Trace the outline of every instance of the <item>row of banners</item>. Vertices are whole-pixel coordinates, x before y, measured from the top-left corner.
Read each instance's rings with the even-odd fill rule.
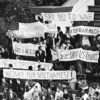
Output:
[[[13,30],[15,31],[9,30],[7,34],[9,37],[18,38],[27,38],[40,37],[44,37],[44,33],[47,32],[51,33],[52,34],[57,34],[57,25],[56,24],[52,24],[50,25],[48,24],[45,26],[49,28],[43,28],[45,27],[41,25],[43,24],[39,25],[41,23],[37,23],[25,24],[27,25],[20,23],[19,24],[19,30]],[[70,32],[71,36],[79,34],[82,35],[92,36],[96,36],[96,35],[100,34],[100,28],[98,27],[83,26],[77,26],[75,27],[70,27]],[[62,25],[61,22],[60,24]],[[64,31],[63,28],[62,30]]]
[[[84,50],[81,48],[77,49],[67,50],[59,50],[56,52],[52,50],[51,51],[53,59],[54,60],[60,59],[58,60],[60,61],[69,61],[80,60],[88,62],[97,63],[98,63],[99,55],[99,51],[96,51]]]
[[[0,67],[3,68],[9,68],[9,64],[13,64],[12,65],[14,69],[28,69],[30,65],[31,67],[32,65],[33,70],[36,71],[38,70],[38,65],[41,65],[41,68],[43,68],[47,71],[52,69],[53,65],[52,63],[37,62],[33,61],[20,60],[14,59],[16,60],[12,59],[0,59]]]
[[[99,58],[99,51],[84,50],[81,48],[77,49],[67,50],[62,50],[60,49],[56,52],[52,50],[51,49],[53,60],[55,60],[59,59],[61,61],[67,61],[80,60],[88,62],[93,62],[97,63]],[[15,54],[19,55],[30,56],[34,56],[35,58],[35,54],[36,50],[38,50],[39,45],[38,44],[36,45],[29,43],[26,44],[22,43],[13,42],[13,49]],[[45,52],[45,45],[42,45],[42,48]]]
[[[66,80],[71,79],[71,71],[67,70],[69,71],[33,71],[21,70],[17,70],[3,69],[3,76],[6,78],[10,78],[19,79],[17,78],[22,79],[33,79],[36,80],[34,79],[38,80],[36,79],[41,80]]]

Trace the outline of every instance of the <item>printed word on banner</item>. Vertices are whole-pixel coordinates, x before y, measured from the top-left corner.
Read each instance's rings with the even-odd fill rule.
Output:
[[[80,13],[82,14],[78,13],[74,13],[69,12],[65,13],[42,13],[42,14],[44,21],[70,21],[68,20],[73,21],[93,21],[94,19],[94,13],[89,12],[85,13]]]
[[[31,71],[21,70],[17,70],[3,69],[3,76],[6,78],[12,78],[17,79],[15,78],[26,79],[31,79],[42,80],[46,80],[44,79],[49,80],[64,80],[71,79],[71,71]]]
[[[78,35],[76,34],[85,35],[94,36],[100,34],[100,28],[99,27],[95,27],[83,26],[79,26],[75,27],[71,27],[70,30],[70,34],[73,35]]]
[[[35,23],[19,23],[19,34],[17,34],[22,36],[20,37],[27,37],[25,38],[35,37],[39,37],[44,36],[44,25],[42,23],[38,22],[33,22]]]
[[[57,28],[56,24],[53,24],[49,23],[51,24],[47,24],[36,22],[34,23],[19,23],[19,30],[8,30],[7,34],[9,37],[16,38],[27,38],[40,37],[44,37],[44,33],[46,32],[55,33],[57,32]]]
[[[45,45],[34,44],[28,43],[21,43],[13,42],[13,47],[14,53],[18,55],[29,56],[35,56],[35,53],[37,49],[38,51],[38,47],[41,46],[43,48],[41,49],[45,51]]]
[[[67,61],[80,60],[88,62],[91,62],[98,63],[99,55],[99,51],[96,51],[84,50],[80,48],[80,49],[66,50],[60,51],[59,54],[59,60],[62,61]]]
[[[38,65],[41,65],[41,68],[44,68],[46,70],[51,70],[53,66],[53,64],[51,63],[38,62],[32,61],[20,60],[6,59],[0,59],[0,67],[3,68],[8,68],[9,64],[12,64],[13,68],[18,69],[28,69],[30,65],[31,67],[32,65],[33,70],[37,71],[38,69]]]

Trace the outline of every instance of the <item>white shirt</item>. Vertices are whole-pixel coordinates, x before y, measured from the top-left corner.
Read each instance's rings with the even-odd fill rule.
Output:
[[[88,94],[85,93],[82,97],[83,100],[85,100],[89,99],[89,98]]]
[[[55,96],[55,100],[59,99],[59,98],[63,97],[63,92],[61,91],[57,92],[56,92]]]
[[[71,79],[70,83],[77,82],[76,73],[77,72],[73,70],[72,72],[71,70]]]

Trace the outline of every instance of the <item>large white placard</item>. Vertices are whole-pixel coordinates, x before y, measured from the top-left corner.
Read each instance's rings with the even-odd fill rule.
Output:
[[[60,13],[42,13],[42,14],[44,21],[93,21],[94,19],[94,13],[90,12],[84,13],[79,14],[81,13],[73,13],[69,12],[65,13],[66,12],[62,12]]]
[[[82,35],[95,36],[99,34],[100,34],[100,28],[99,27],[95,27],[83,26],[78,26],[76,27],[71,27],[70,29],[70,33],[71,35],[75,35],[79,34]]]
[[[21,70],[17,70],[3,69],[3,76],[7,78],[12,78],[17,79],[15,78],[25,79],[29,79],[44,80],[66,80],[71,79],[71,71],[31,71]]]
[[[83,50],[82,48],[78,48],[80,49],[65,50],[58,50],[58,52],[59,56],[58,57],[56,52],[55,55],[52,53],[53,55],[52,54],[53,58],[56,58],[53,60],[59,59],[61,61],[69,61],[80,60],[88,62],[97,63],[98,63],[99,55],[99,51]]]
[[[9,37],[18,38],[27,38],[40,37],[44,37],[44,33],[46,32],[55,33],[57,32],[57,28],[56,24],[46,24],[38,22],[33,22],[35,23],[19,23],[19,30],[8,30],[7,34]]]
[[[33,70],[36,70],[34,71],[38,70],[38,65],[41,65],[41,68],[44,68],[46,70],[51,70],[53,66],[53,64],[51,63],[38,62],[32,61],[20,60],[14,59],[16,60],[12,59],[0,59],[0,67],[3,68],[8,68],[9,64],[12,64],[13,68],[18,69],[28,69],[30,65],[31,67],[32,65]]]
[[[13,47],[14,53],[18,55],[29,56],[35,56],[35,53],[37,49],[38,51],[38,47],[41,46],[43,48],[41,49],[45,51],[45,45],[34,44],[28,43],[21,43],[13,42]]]

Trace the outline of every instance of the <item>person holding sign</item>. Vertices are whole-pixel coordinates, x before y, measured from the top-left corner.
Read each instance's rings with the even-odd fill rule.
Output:
[[[41,46],[39,46],[37,52],[36,50],[35,56],[37,60],[37,61],[44,62],[45,62],[45,51],[42,50]]]

